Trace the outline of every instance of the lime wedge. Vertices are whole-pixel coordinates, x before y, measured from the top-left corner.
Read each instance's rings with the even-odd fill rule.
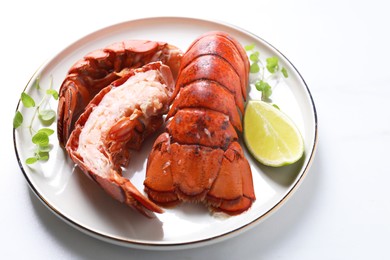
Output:
[[[304,146],[302,137],[298,129],[292,120],[288,116],[278,109],[266,102],[258,100],[252,100],[248,102],[245,110],[244,121],[244,140],[247,147],[251,154],[261,163],[268,166],[278,167],[291,164],[297,161],[302,157],[304,150]]]

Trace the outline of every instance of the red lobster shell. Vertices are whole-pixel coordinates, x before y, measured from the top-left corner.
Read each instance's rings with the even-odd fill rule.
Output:
[[[232,215],[239,214],[250,208],[255,198],[251,171],[250,166],[238,141],[237,131],[242,132],[242,126],[240,112],[244,113],[244,103],[246,98],[249,73],[249,62],[246,54],[241,45],[231,36],[223,32],[210,32],[201,36],[193,42],[183,57],[175,90],[173,103],[168,115],[169,120],[166,127],[166,132],[160,135],[155,142],[148,159],[146,178],[144,182],[146,192],[151,200],[161,205],[174,205],[182,201],[204,202],[214,211],[220,211]]]
[[[167,65],[171,68],[174,78],[176,78],[180,63],[182,52],[176,47],[163,42],[159,42],[139,40],[127,40],[129,41],[118,42],[106,47],[106,48],[93,51],[77,62],[71,67],[66,77],[61,86],[59,93],[57,132],[60,145],[64,147],[74,127],[75,122],[93,97],[102,89],[125,74],[129,69],[138,68],[151,62],[160,61]]]
[[[108,193],[117,200],[135,208],[147,216],[152,212],[162,213],[161,208],[140,193],[132,183],[121,174],[121,166],[125,166],[130,158],[129,149],[135,150],[139,149],[145,137],[154,132],[163,124],[163,115],[167,112],[174,86],[174,81],[169,67],[159,62],[155,62],[146,65],[139,69],[131,70],[125,75],[100,91],[91,101],[79,118],[66,146],[66,150],[72,159],[82,170],[88,176],[94,180]]]

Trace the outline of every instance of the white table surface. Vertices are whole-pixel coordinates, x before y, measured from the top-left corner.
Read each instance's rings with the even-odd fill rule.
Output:
[[[235,1],[241,4],[231,4],[226,1],[220,4],[209,1],[97,1],[69,1],[4,1],[0,4],[1,52],[1,113],[2,141],[0,159],[2,167],[0,229],[0,254],[2,259],[239,259],[390,259],[389,241],[390,237],[390,171],[387,165],[390,158],[390,70],[387,63],[390,59],[389,2],[381,0],[363,1],[344,1],[340,0],[318,1]],[[152,16],[184,16],[209,19],[230,23],[246,29],[268,41],[285,54],[303,76],[311,91],[316,105],[319,122],[319,141],[316,155],[309,173],[301,186],[288,202],[270,217],[252,229],[231,239],[205,247],[175,251],[147,251],[116,246],[85,235],[62,221],[46,208],[30,189],[17,163],[12,140],[12,120],[20,93],[38,66],[68,45],[86,34],[106,26],[128,20]]]

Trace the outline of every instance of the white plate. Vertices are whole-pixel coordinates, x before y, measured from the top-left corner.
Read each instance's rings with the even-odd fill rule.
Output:
[[[26,166],[25,161],[34,152],[30,134],[27,129],[22,127],[14,131],[14,141],[16,154],[21,168],[31,188],[41,201],[61,219],[82,231],[97,238],[117,244],[132,247],[151,249],[172,249],[199,246],[223,240],[248,229],[263,220],[282,205],[298,187],[307,173],[315,152],[317,141],[317,117],[314,103],[305,82],[293,65],[276,49],[260,38],[242,29],[218,22],[187,18],[168,17],[130,21],[108,27],[86,36],[68,47],[40,68],[27,85],[25,91],[35,97],[37,92],[32,85],[39,74],[42,88],[47,88],[52,75],[55,90],[59,88],[71,65],[90,51],[104,47],[112,43],[126,39],[144,39],[168,42],[181,48],[185,51],[191,42],[202,33],[212,30],[221,30],[230,33],[244,45],[255,43],[263,57],[278,56],[281,63],[289,72],[289,78],[278,85],[272,96],[273,101],[294,120],[301,132],[305,142],[305,156],[297,164],[281,168],[271,168],[262,166],[254,161],[246,151],[252,170],[257,199],[250,210],[238,216],[222,218],[211,215],[203,205],[183,204],[173,209],[166,209],[165,213],[158,216],[154,219],[147,219],[135,211],[112,199],[95,184],[83,175],[74,165],[59,146],[55,134],[50,139],[54,145],[48,163],[38,163],[31,166]],[[140,153],[134,156],[125,174],[142,192],[146,157],[153,143],[152,137],[144,144]],[[32,112],[18,104],[18,109],[27,118],[31,117]],[[251,90],[250,97],[255,99],[258,94],[256,90]],[[51,106],[55,110],[58,104],[52,101]],[[55,123],[51,128],[56,128]]]

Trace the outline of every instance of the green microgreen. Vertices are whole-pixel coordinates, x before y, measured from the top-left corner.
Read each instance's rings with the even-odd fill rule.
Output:
[[[40,89],[40,76],[39,74],[34,82],[33,87],[38,90]]]
[[[46,94],[50,95],[56,100],[58,100],[59,95],[57,91],[53,89],[47,89],[46,92]]]
[[[248,45],[247,45],[244,47],[246,51],[250,51],[254,49],[255,48],[255,44],[253,43]]]
[[[270,57],[266,59],[266,66],[267,70],[271,73],[275,73],[279,68],[279,61],[278,57],[274,56],[272,57]]]
[[[21,99],[23,106],[27,108],[34,107],[35,107],[35,102],[33,98],[31,96],[24,92],[22,92],[21,95]]]
[[[23,121],[23,116],[20,111],[16,111],[13,121],[13,127],[16,128],[17,128],[22,125]]]
[[[249,58],[252,62],[257,63],[259,61],[259,57],[260,55],[258,51],[251,53],[249,57]]]
[[[41,98],[37,106],[33,97],[25,92],[22,92],[20,99],[23,106],[28,109],[34,109],[34,111],[29,124],[27,127],[31,136],[31,141],[35,146],[34,155],[26,159],[26,164],[33,164],[39,161],[47,161],[49,158],[49,153],[52,147],[49,136],[53,134],[54,130],[48,127],[55,121],[56,113],[49,105],[50,97],[58,101],[58,92],[52,88],[53,83],[51,79],[49,88],[43,91],[40,85],[40,77],[38,76],[33,84],[33,88],[36,89]],[[21,127],[23,124],[24,119],[23,115],[20,111],[16,111],[13,121],[13,126],[15,129]],[[32,127],[38,117],[40,125],[44,126],[37,130]]]
[[[267,100],[269,99],[272,93],[272,88],[267,81],[260,80],[255,83],[255,85],[256,89],[261,92],[262,92],[262,99]]]
[[[55,120],[56,116],[56,112],[52,109],[45,109],[43,110],[39,110],[38,116],[42,124],[47,125],[51,125],[54,120]]]
[[[281,71],[284,77],[287,78],[288,78],[288,73],[285,67],[282,67]]]
[[[39,146],[47,146],[49,143],[49,137],[46,133],[37,131],[37,133],[32,136],[32,142],[35,144]]]
[[[251,44],[244,46],[250,61],[250,71],[252,80],[251,81],[251,85],[254,85],[257,90],[261,92],[261,100],[270,102],[270,97],[272,94],[273,90],[279,82],[281,77],[288,78],[288,72],[286,68],[280,66],[279,58],[276,56],[269,57],[264,60],[260,56],[260,52],[256,50],[255,44]],[[271,79],[274,79],[273,83],[271,86]]]
[[[260,67],[259,67],[258,63],[252,63],[250,67],[250,73],[258,73],[260,71]]]

